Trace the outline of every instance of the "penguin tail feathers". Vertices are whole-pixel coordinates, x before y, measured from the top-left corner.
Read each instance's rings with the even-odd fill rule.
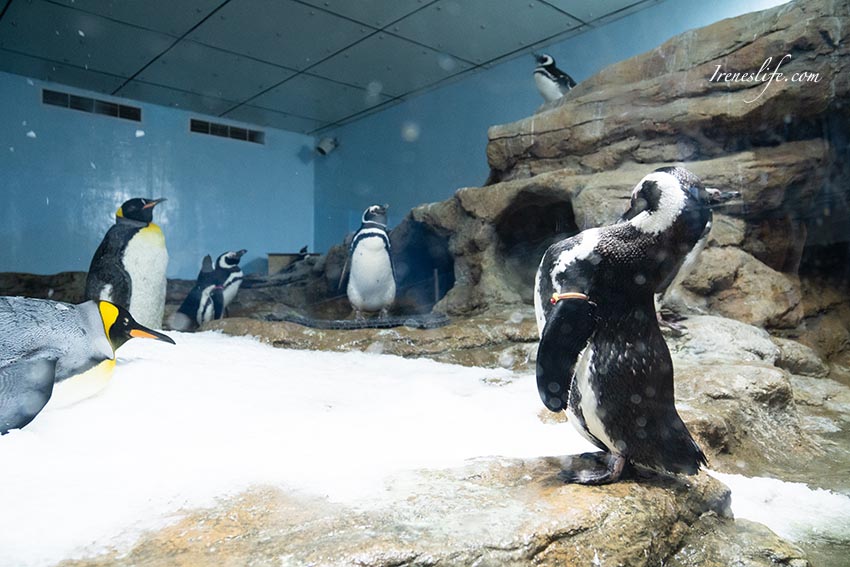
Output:
[[[659,468],[672,473],[690,475],[694,475],[698,473],[701,467],[708,466],[707,457],[693,438],[680,417],[676,414],[676,420],[666,436],[668,438],[662,440],[662,456]]]

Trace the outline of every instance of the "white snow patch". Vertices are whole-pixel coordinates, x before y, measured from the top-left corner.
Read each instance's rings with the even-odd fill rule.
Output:
[[[46,409],[25,429],[0,437],[0,529],[1,564],[25,567],[52,564],[62,559],[90,555],[111,546],[126,551],[143,531],[177,520],[182,510],[211,505],[220,497],[234,494],[252,485],[269,484],[361,507],[375,506],[385,492],[385,479],[399,471],[462,465],[468,459],[487,456],[530,457],[571,454],[593,449],[567,424],[543,424],[537,416],[541,406],[533,376],[518,376],[504,369],[470,368],[391,356],[360,353],[330,353],[276,349],[248,338],[233,338],[214,333],[172,333],[176,346],[145,340],[132,340],[119,350],[119,360],[111,383],[101,394],[64,409]]]
[[[850,496],[822,489],[812,488],[802,483],[786,482],[772,478],[756,477],[751,478],[740,475],[708,471],[710,475],[727,485],[732,490],[732,511],[735,516],[764,524],[780,536],[793,541],[807,541],[825,539],[844,541],[850,540]]]

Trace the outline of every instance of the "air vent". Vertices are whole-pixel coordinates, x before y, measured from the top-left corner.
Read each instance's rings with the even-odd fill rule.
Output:
[[[42,94],[42,102],[45,104],[67,108],[112,117],[141,122],[141,109],[137,107],[129,106],[112,102],[85,97],[70,94],[58,91],[43,89]]]
[[[264,144],[264,139],[265,133],[262,131],[252,130],[244,128],[194,119],[190,119],[190,131],[193,132],[251,142],[260,144]]]

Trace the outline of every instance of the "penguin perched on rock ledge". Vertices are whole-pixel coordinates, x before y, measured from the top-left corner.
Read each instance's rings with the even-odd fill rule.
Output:
[[[590,469],[571,467],[561,473],[564,481],[585,484],[603,484],[617,481],[627,467],[633,465],[672,473],[695,474],[707,460],[675,409],[672,359],[658,324],[653,297],[703,235],[711,216],[711,196],[698,177],[680,166],[657,169],[642,179],[632,191],[630,207],[620,223],[589,229],[551,246],[543,257],[535,279],[535,308],[540,336],[537,360],[537,388],[544,405],[553,412],[567,411],[568,417],[581,434],[603,452]]]
[[[576,81],[569,75],[557,67],[554,58],[547,54],[534,54],[537,64],[533,73],[535,84],[539,92],[546,102],[551,102],[559,99],[577,85]]]

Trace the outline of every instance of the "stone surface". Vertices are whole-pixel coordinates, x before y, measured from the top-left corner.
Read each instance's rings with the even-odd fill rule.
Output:
[[[786,369],[789,373],[807,376],[824,377],[829,374],[829,367],[813,349],[803,344],[793,340],[779,337],[775,337],[771,340],[780,348],[779,357],[776,362],[777,367]]]
[[[419,471],[393,477],[379,499],[352,507],[301,497],[263,486],[225,501],[211,509],[191,511],[175,524],[147,536],[127,554],[109,554],[93,559],[62,563],[64,567],[106,565],[223,565],[357,565],[373,567],[455,565],[546,566],[603,564],[643,566],[660,565],[676,554],[690,530],[711,531],[700,527],[704,521],[730,529],[728,488],[705,475],[678,480],[651,476],[638,482],[626,482],[606,487],[584,487],[565,485],[555,478],[562,465],[558,457],[527,460],[482,459],[455,470]],[[743,550],[753,553],[766,547],[779,555],[787,553],[788,545],[767,534],[756,543],[737,541]]]

